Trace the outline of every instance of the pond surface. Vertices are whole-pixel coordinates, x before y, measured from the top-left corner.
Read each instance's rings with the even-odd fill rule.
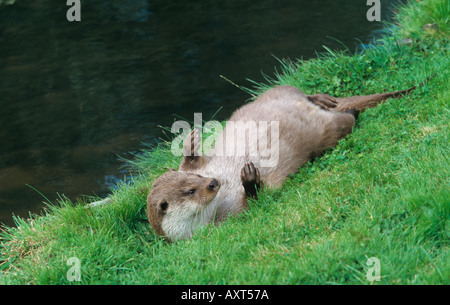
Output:
[[[65,0],[17,0],[13,5],[0,4],[0,223],[13,225],[12,214],[25,217],[42,209],[44,196],[54,203],[60,194],[72,199],[85,195],[105,196],[127,173],[119,156],[127,158],[164,136],[160,126],[170,126],[177,116],[193,120],[193,112],[203,112],[203,119],[208,119],[222,106],[215,119],[224,120],[250,96],[219,77],[223,75],[237,84],[251,86],[247,80],[264,81],[261,72],[271,76],[278,63],[275,58],[310,58],[325,45],[334,49],[343,48],[333,37],[354,50],[360,42],[368,42],[382,27],[382,23],[366,21],[366,1],[247,0],[207,1],[81,0],[81,22],[67,22]],[[382,1],[381,19],[388,20],[394,1]]]

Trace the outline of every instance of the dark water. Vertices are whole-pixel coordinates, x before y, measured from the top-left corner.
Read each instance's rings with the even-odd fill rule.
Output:
[[[250,86],[246,78],[262,82],[261,71],[271,76],[277,63],[272,54],[279,58],[310,58],[325,45],[335,49],[343,47],[330,37],[337,38],[354,51],[358,43],[355,37],[366,43],[383,24],[366,20],[366,1],[248,0],[207,1],[81,0],[81,22],[67,22],[65,0],[16,0],[14,5],[0,5],[0,222],[12,225],[12,213],[24,217],[41,210],[43,198],[29,184],[53,202],[59,193],[73,199],[82,195],[105,195],[126,173],[118,156],[127,157],[163,136],[160,126],[171,126],[176,114],[187,119],[193,119],[193,112],[201,112],[206,120],[223,106],[216,119],[224,119],[249,96],[218,77],[223,75],[241,85]],[[382,1],[382,20],[389,19],[392,1]]]

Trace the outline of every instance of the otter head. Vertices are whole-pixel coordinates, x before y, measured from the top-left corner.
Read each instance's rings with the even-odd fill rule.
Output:
[[[210,204],[216,196],[220,187],[220,183],[216,179],[204,177],[196,174],[185,172],[172,170],[159,177],[153,184],[152,189],[147,199],[147,210],[149,222],[158,234],[164,236],[170,240],[179,240],[192,237],[192,234],[195,229],[209,222],[214,214],[214,208]]]

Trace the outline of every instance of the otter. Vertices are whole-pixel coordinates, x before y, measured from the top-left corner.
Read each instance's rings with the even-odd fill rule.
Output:
[[[371,95],[336,98],[326,94],[307,95],[292,86],[278,86],[263,93],[253,102],[244,105],[233,113],[210,153],[206,155],[199,154],[199,135],[195,128],[183,143],[184,156],[178,170],[171,170],[156,179],[147,198],[147,212],[149,222],[156,232],[170,241],[181,240],[191,238],[195,230],[210,223],[217,224],[229,217],[237,215],[248,207],[247,198],[257,198],[260,187],[279,188],[289,175],[298,171],[299,167],[314,159],[328,149],[336,146],[339,140],[351,133],[358,114],[367,108],[372,107],[389,98],[406,95],[417,87],[405,90]],[[278,151],[251,153],[246,149],[240,154],[235,152],[244,147],[248,149],[251,141],[257,145],[276,146]],[[255,122],[252,128],[236,129],[236,122],[248,123]],[[277,153],[274,164],[267,165],[267,159]],[[231,153],[223,154],[223,151],[231,147]],[[279,122],[270,125],[266,122]],[[258,125],[258,121],[267,123]]]

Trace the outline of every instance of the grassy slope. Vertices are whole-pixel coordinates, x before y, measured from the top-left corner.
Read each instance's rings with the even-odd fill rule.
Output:
[[[298,63],[283,62],[282,71],[269,84],[292,84],[307,92],[325,92],[339,96],[402,89],[418,83],[432,73],[438,72],[432,80],[407,97],[389,101],[361,115],[352,135],[341,141],[337,148],[326,153],[323,157],[304,167],[278,191],[263,191],[258,202],[253,202],[249,211],[216,227],[208,227],[196,234],[192,240],[169,244],[157,237],[146,224],[145,199],[152,181],[168,167],[177,167],[180,160],[170,155],[164,145],[133,160],[133,166],[143,173],[130,185],[123,185],[114,192],[113,204],[97,208],[85,208],[85,203],[62,200],[61,207],[49,206],[46,215],[27,220],[17,219],[18,226],[3,232],[0,283],[65,284],[68,269],[67,258],[76,256],[81,260],[81,284],[108,283],[128,284],[143,283],[168,284],[264,284],[332,283],[371,284],[366,278],[368,257],[377,257],[381,262],[381,284],[450,284],[449,260],[450,211],[448,143],[450,94],[447,88],[450,71],[448,17],[450,13],[449,1],[436,1],[412,2],[410,7],[400,9],[401,30],[394,30],[394,37],[383,39],[383,44],[357,55],[330,52],[316,60]],[[438,34],[421,30],[422,24],[436,22],[441,30]],[[394,42],[406,36],[414,38],[414,44],[397,46]]]

